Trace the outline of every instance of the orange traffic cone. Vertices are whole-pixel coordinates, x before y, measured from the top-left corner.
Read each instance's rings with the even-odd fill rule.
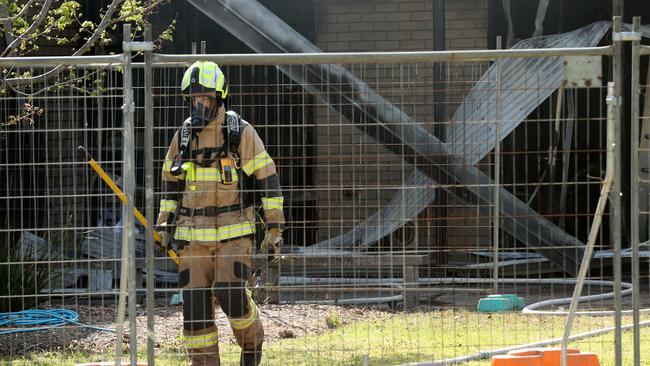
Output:
[[[491,366],[561,366],[561,348],[531,348],[521,350],[511,351],[506,355],[501,355],[493,356]],[[600,366],[598,358],[595,353],[581,353],[578,349],[572,348],[567,349],[567,366]]]

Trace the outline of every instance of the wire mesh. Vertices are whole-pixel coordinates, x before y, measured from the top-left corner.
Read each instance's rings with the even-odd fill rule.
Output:
[[[214,274],[238,261],[250,261],[250,275],[225,286],[215,279],[183,284],[176,265],[162,253],[155,254],[155,312],[148,315],[142,305],[131,318],[137,324],[140,352],[146,347],[146,317],[153,317],[157,364],[186,364],[188,355],[205,354],[196,347],[198,333],[206,343],[216,326],[221,362],[238,364],[241,343],[251,346],[237,326],[255,308],[265,330],[263,364],[393,364],[450,358],[560,337],[565,317],[514,312],[486,313],[476,310],[480,300],[494,294],[517,294],[527,303],[570,297],[605,175],[607,91],[597,80],[609,80],[609,57],[595,56],[603,64],[588,75],[593,84],[572,85],[563,68],[542,68],[555,57],[486,58],[482,61],[454,61],[451,54],[448,61],[374,62],[343,64],[281,64],[238,65],[226,63],[221,66],[233,97],[231,107],[253,126],[276,165],[284,198],[284,247],[280,261],[271,261],[258,250],[265,230],[258,222],[248,258],[222,251],[235,243],[218,243],[209,254],[188,254],[178,241],[173,248],[195,268],[208,260]],[[37,354],[47,364],[110,360],[116,335],[80,324],[115,330],[120,268],[122,221],[126,214],[120,201],[77,153],[77,145],[83,145],[119,186],[123,180],[123,122],[123,72],[119,67],[81,66],[65,72],[66,81],[7,90],[3,97],[2,156],[2,252],[9,293],[0,293],[3,311],[66,308],[78,312],[79,321],[38,333],[2,324],[0,341],[2,360],[21,362]],[[156,215],[161,201],[173,192],[159,179],[172,138],[192,110],[178,90],[187,65],[158,64],[153,68],[154,128],[153,162],[145,160],[145,71],[140,63],[133,69],[135,116],[135,171],[134,205],[145,213],[145,166],[154,165]],[[611,293],[612,258],[608,212],[597,235],[589,279],[584,295]],[[137,223],[135,237],[137,301],[143,305],[144,289],[145,229]],[[613,340],[608,334],[571,344],[600,354],[604,365],[613,353]],[[574,327],[576,334],[613,325],[611,317],[580,316]],[[581,304],[580,310],[612,310],[611,296]],[[177,225],[203,229],[221,226],[218,216],[213,223],[186,221]],[[15,67],[11,72],[40,74],[48,69]],[[562,81],[558,85],[540,79],[540,69]],[[569,303],[555,303],[543,309],[561,312]],[[205,290],[201,306],[189,287]],[[238,187],[242,197],[264,190]],[[256,305],[244,305],[247,287]],[[232,312],[237,306],[250,312]]]
[[[62,70],[43,81],[12,87],[6,83],[2,99],[2,209],[2,276],[3,290],[1,294],[2,314],[35,308],[42,309],[70,308],[77,312],[82,322],[99,327],[114,323],[115,317],[111,307],[117,298],[112,273],[119,273],[119,247],[109,245],[120,238],[120,202],[88,168],[77,152],[77,145],[91,146],[97,159],[119,184],[122,162],[122,128],[121,124],[122,76],[114,67],[91,67],[80,65]],[[93,330],[69,323],[43,332],[25,332],[21,329],[3,330],[0,339],[4,355],[13,358],[24,357],[35,350],[73,346],[86,337],[93,338]],[[5,81],[17,76],[46,75],[53,68],[35,67],[5,67]],[[90,343],[80,349],[94,349]]]

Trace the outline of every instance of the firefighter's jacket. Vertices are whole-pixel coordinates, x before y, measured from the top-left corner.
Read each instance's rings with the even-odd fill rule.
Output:
[[[192,158],[182,166],[184,171],[180,176],[173,176],[170,172],[172,163],[178,152],[178,130],[174,136],[163,164],[162,175],[164,194],[160,203],[160,211],[156,225],[160,229],[169,229],[170,216],[178,212],[174,240],[200,244],[222,242],[253,235],[255,231],[255,212],[252,206],[252,195],[260,194],[267,229],[284,226],[283,199],[275,164],[265,149],[264,144],[253,127],[241,118],[240,144],[235,151],[229,151],[227,155],[235,161],[237,169],[233,170],[231,179],[233,184],[224,184],[218,156],[225,147],[223,126],[225,118],[223,107],[216,118],[209,122],[192,142]],[[200,209],[211,208],[213,215],[203,216]],[[182,210],[176,211],[180,203]]]

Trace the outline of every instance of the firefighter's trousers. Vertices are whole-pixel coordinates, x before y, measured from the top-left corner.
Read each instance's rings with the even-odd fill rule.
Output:
[[[253,350],[261,346],[264,333],[257,306],[253,301],[250,292],[246,287],[246,281],[249,277],[251,265],[252,241],[249,237],[221,243],[213,243],[207,244],[192,242],[184,246],[179,252],[179,282],[183,295],[183,337],[192,365],[220,365],[217,331],[214,318],[217,303],[227,316],[238,344],[245,350]]]

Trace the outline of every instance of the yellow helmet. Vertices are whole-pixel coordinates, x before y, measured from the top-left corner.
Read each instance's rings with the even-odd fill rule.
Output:
[[[187,68],[183,76],[181,84],[181,94],[187,96],[194,94],[208,94],[215,95],[224,101],[229,98],[228,87],[224,74],[216,63],[209,61],[197,61]]]

